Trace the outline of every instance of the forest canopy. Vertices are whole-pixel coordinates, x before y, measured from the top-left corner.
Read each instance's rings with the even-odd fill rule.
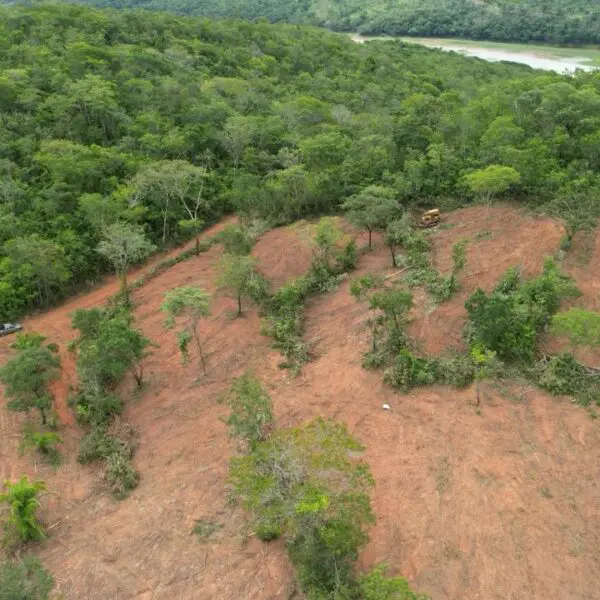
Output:
[[[364,34],[377,34],[445,37],[462,37],[506,41],[540,41],[557,44],[600,43],[600,10],[596,2],[585,0],[487,0],[479,2],[472,0],[373,0],[366,2],[359,0],[297,0],[292,2],[283,0],[81,0],[99,6],[109,6],[117,8],[138,8],[173,11],[182,14],[220,18],[267,19],[272,22],[302,23],[323,26],[339,31],[357,31]]]
[[[579,74],[574,77],[538,73],[524,66],[488,63],[397,42],[358,45],[339,34],[293,25],[214,21],[166,14],[92,9],[79,5],[0,8],[0,320],[14,317],[34,307],[44,307],[112,269],[108,258],[97,249],[116,223],[128,223],[159,248],[179,243],[225,213],[236,211],[247,219],[261,218],[273,226],[307,216],[337,212],[345,201],[373,185],[389,189],[400,205],[465,204],[493,196],[553,207],[553,214],[570,213],[574,199],[585,198],[593,210],[600,192],[600,74]],[[468,184],[489,181],[490,169],[512,175],[501,191]]]

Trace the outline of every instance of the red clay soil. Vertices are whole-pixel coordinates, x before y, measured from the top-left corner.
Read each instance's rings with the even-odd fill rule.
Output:
[[[57,580],[57,589],[68,599],[285,600],[293,591],[293,574],[281,543],[261,544],[247,532],[242,512],[228,503],[226,484],[228,459],[237,450],[221,419],[227,411],[216,401],[233,377],[252,367],[272,393],[278,426],[292,425],[321,414],[343,420],[367,448],[365,455],[376,479],[372,502],[378,519],[361,561],[365,567],[383,561],[435,600],[596,600],[600,583],[600,560],[596,551],[600,536],[600,489],[597,482],[600,447],[598,425],[581,408],[520,385],[486,386],[480,412],[473,407],[473,392],[430,387],[404,396],[381,384],[381,373],[365,371],[359,364],[368,342],[365,309],[349,296],[347,280],[335,291],[309,301],[306,337],[312,342],[315,358],[296,379],[276,367],[280,358],[260,332],[260,318],[250,305],[241,319],[232,318],[235,302],[217,290],[215,266],[222,251],[217,245],[208,252],[173,267],[134,292],[137,322],[147,336],[159,344],[148,363],[146,387],[139,395],[132,392],[124,418],[138,429],[140,444],[134,463],[142,475],[139,487],[121,503],[99,492],[95,470],[75,463],[78,428],[71,421],[61,426],[66,458],[57,473],[17,454],[21,420],[2,408],[0,462],[3,475],[26,472],[46,480],[49,492],[43,499],[43,517],[51,527],[51,537],[36,549]],[[472,208],[449,214],[444,222],[454,226],[433,232],[436,263],[442,271],[449,269],[451,244],[465,237],[470,239],[462,293],[436,309],[416,310],[412,330],[425,350],[440,353],[460,343],[464,297],[478,285],[489,288],[506,269],[519,261],[529,273],[539,271],[545,255],[554,253],[562,232],[556,223],[524,216],[511,207]],[[204,376],[196,358],[182,366],[172,331],[165,331],[159,309],[165,290],[182,285],[200,285],[214,294],[211,317],[201,324],[209,358],[209,372]],[[269,231],[254,249],[262,270],[278,284],[304,271],[312,257],[301,229]],[[111,293],[112,283],[27,323],[64,347],[71,335],[68,314],[76,308],[98,305]],[[388,252],[377,238],[374,250],[361,257],[358,272],[390,272]],[[215,520],[223,527],[203,544],[190,533],[195,519]],[[380,409],[383,402],[391,404],[391,412]]]

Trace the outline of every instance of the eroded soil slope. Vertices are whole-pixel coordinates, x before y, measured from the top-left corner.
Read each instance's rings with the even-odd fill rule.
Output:
[[[518,383],[487,385],[480,412],[473,405],[473,391],[429,388],[402,396],[381,383],[381,373],[364,371],[359,364],[368,339],[365,309],[350,298],[347,280],[337,290],[308,302],[306,335],[316,356],[297,379],[277,367],[280,358],[260,332],[260,317],[250,306],[242,319],[231,318],[235,303],[216,289],[216,266],[222,249],[215,245],[209,252],[173,267],[134,293],[137,323],[158,346],[149,360],[147,385],[143,393],[131,396],[124,418],[139,431],[140,446],[134,462],[141,473],[140,486],[122,503],[98,493],[94,469],[77,466],[74,457],[80,432],[68,415],[65,399],[75,369],[63,351],[66,372],[58,390],[67,459],[57,472],[17,454],[21,418],[1,408],[0,475],[28,472],[48,481],[43,513],[53,536],[38,549],[67,599],[287,599],[293,589],[293,576],[281,543],[261,544],[245,530],[242,513],[227,502],[226,479],[228,458],[237,449],[220,418],[226,413],[216,400],[233,377],[252,367],[268,385],[279,426],[292,425],[320,414],[344,420],[363,444],[376,481],[372,499],[378,519],[361,561],[366,565],[384,561],[436,600],[543,600],[595,600],[600,583],[600,561],[596,551],[600,536],[600,491],[597,481],[600,447],[598,425],[582,409]],[[471,208],[448,215],[442,228],[433,233],[435,265],[443,272],[449,270],[451,244],[460,239],[469,239],[462,293],[436,308],[420,293],[411,330],[425,352],[440,354],[462,344],[463,299],[479,285],[488,289],[507,268],[519,262],[526,272],[535,273],[558,246],[562,230],[554,221],[530,218],[509,207]],[[209,356],[209,373],[204,377],[197,363],[181,365],[173,332],[165,331],[159,308],[165,290],[182,285],[199,285],[214,293],[212,316],[202,325]],[[305,271],[312,258],[304,226],[267,232],[253,250],[263,270],[277,285]],[[26,323],[64,346],[70,337],[69,314],[76,308],[100,305],[112,291],[112,283]],[[388,252],[377,239],[374,250],[362,256],[357,273],[390,273]],[[584,292],[583,303],[596,301],[597,274],[566,262]],[[216,519],[223,527],[204,545],[190,534],[195,518]],[[600,263],[600,245],[594,242],[588,264]],[[1,352],[7,357],[9,340],[1,340]],[[382,411],[382,402],[390,403],[392,411]]]

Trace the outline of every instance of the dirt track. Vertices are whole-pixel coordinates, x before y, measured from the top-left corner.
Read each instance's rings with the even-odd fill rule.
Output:
[[[600,489],[596,478],[600,454],[599,426],[582,409],[520,384],[486,386],[481,415],[472,406],[473,392],[430,387],[402,396],[381,383],[381,373],[362,370],[359,361],[366,345],[365,310],[349,296],[347,281],[332,293],[309,301],[306,338],[312,342],[316,357],[295,380],[276,366],[280,358],[260,332],[260,318],[251,307],[240,320],[231,317],[236,303],[215,290],[215,265],[222,250],[216,245],[209,252],[173,267],[133,293],[138,324],[158,345],[147,366],[148,383],[143,394],[130,398],[125,418],[139,430],[140,446],[135,461],[143,479],[130,498],[120,503],[96,492],[94,471],[74,461],[79,433],[65,406],[73,365],[63,351],[66,373],[57,391],[67,458],[57,473],[17,454],[21,417],[0,409],[0,476],[28,473],[46,479],[50,493],[44,497],[44,519],[53,526],[51,538],[40,547],[40,554],[67,599],[285,600],[292,589],[292,573],[281,543],[261,544],[246,533],[242,513],[228,504],[225,486],[228,458],[236,449],[220,419],[226,411],[215,401],[232,377],[251,367],[267,382],[280,427],[319,415],[341,418],[367,447],[367,456],[377,483],[372,499],[378,520],[362,558],[364,566],[383,561],[436,600],[596,600],[600,586],[600,560],[596,551],[600,536]],[[422,296],[410,330],[425,351],[438,354],[461,344],[464,299],[478,284],[488,289],[508,267],[520,262],[526,272],[536,272],[558,245],[562,230],[552,221],[529,218],[508,207],[474,208],[454,212],[433,236],[437,268],[448,271],[451,243],[469,238],[463,293],[434,310]],[[173,333],[163,329],[159,307],[165,290],[182,285],[199,285],[215,293],[211,316],[203,327],[211,367],[204,377],[196,364],[181,366]],[[306,269],[312,257],[301,226],[266,233],[253,250],[265,274],[278,284]],[[116,288],[110,283],[26,323],[63,347],[71,336],[69,314],[77,308],[100,305]],[[388,272],[388,252],[377,239],[375,250],[362,257],[358,272]],[[566,262],[585,293],[583,303],[594,303],[600,280],[590,280],[591,269]],[[205,545],[189,534],[196,518],[214,518],[224,527]],[[600,262],[600,245],[594,243],[588,264]],[[0,355],[7,355],[8,340],[1,341]],[[392,405],[392,412],[381,411],[383,401]]]

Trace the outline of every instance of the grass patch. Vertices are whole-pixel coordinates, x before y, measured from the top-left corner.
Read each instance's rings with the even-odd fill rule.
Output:
[[[218,531],[222,529],[223,525],[214,520],[204,519],[195,519],[192,534],[196,536],[197,540],[202,543],[206,542]]]

